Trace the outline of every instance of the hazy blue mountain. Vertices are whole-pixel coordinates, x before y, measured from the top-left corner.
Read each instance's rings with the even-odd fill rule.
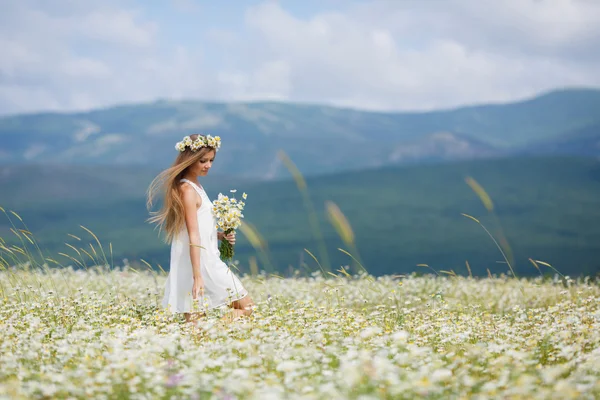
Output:
[[[40,207],[72,201],[84,202],[97,201],[107,201],[129,199],[139,199],[143,197],[150,183],[160,170],[143,166],[119,165],[76,165],[13,164],[9,165],[0,165],[0,205],[13,207],[26,205]],[[210,185],[215,181],[226,187],[234,188],[241,184],[242,179],[225,175],[213,174],[203,179]],[[247,184],[253,180],[243,179],[244,183]]]
[[[600,122],[595,124],[591,124],[585,127],[549,140],[541,142],[535,145],[524,148],[523,153],[538,155],[568,155],[591,156],[600,156]]]
[[[547,153],[552,154],[552,140],[562,141],[556,148],[557,152],[571,146],[575,155],[582,146],[584,155],[600,154],[593,147],[569,144],[571,139],[581,141],[580,134],[600,125],[600,89],[572,89],[551,92],[525,101],[506,104],[472,106],[442,111],[389,113],[370,112],[314,105],[266,102],[242,103],[216,103],[196,101],[161,101],[145,104],[124,105],[86,112],[70,113],[43,113],[12,116],[0,118],[0,164],[27,163],[93,165],[137,165],[160,169],[170,164],[175,155],[174,144],[186,134],[200,132],[222,136],[225,150],[218,153],[219,160],[214,169],[215,173],[270,178],[287,175],[276,155],[279,149],[285,150],[305,174],[317,174],[352,169],[429,161],[442,161],[501,156],[545,146]]]
[[[590,158],[526,156],[422,165],[357,170],[307,178],[308,190],[316,208],[332,266],[351,264],[350,258],[338,251],[338,247],[346,248],[328,221],[324,211],[326,201],[333,200],[347,217],[355,232],[358,250],[368,270],[376,275],[424,271],[415,264],[426,263],[435,268],[466,273],[465,260],[469,262],[474,273],[481,275],[508,271],[501,255],[482,228],[460,214],[466,213],[478,218],[498,238],[498,220],[514,252],[517,274],[538,274],[529,261],[528,257],[549,262],[567,275],[600,273],[600,207],[600,160]],[[111,243],[117,265],[124,256],[132,260],[141,258],[167,267],[169,250],[146,220],[147,216],[143,193],[152,177],[151,171],[135,166],[104,167],[96,166],[67,167],[61,170],[40,166],[0,168],[0,206],[17,211],[48,253],[73,252],[64,243],[85,247],[91,238],[79,225],[92,229],[107,247]],[[257,182],[212,176],[201,181],[211,197],[234,188],[248,193],[246,220],[256,226],[267,242],[273,266],[279,271],[287,272],[289,265],[303,270],[302,263],[314,270],[318,267],[302,249],[307,248],[321,259],[302,198],[293,180]],[[482,203],[464,181],[470,175],[483,185],[493,200],[497,219],[489,215]],[[243,270],[247,270],[247,259],[256,253],[240,233],[236,249]],[[0,237],[15,242],[8,220],[0,214]],[[73,234],[83,238],[82,243],[67,235]],[[266,266],[259,257],[261,268]]]

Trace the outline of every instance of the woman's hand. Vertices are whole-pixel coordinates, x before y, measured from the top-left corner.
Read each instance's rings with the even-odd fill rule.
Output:
[[[204,283],[202,277],[198,277],[200,278],[194,278],[192,290],[192,296],[193,300],[197,300],[199,296],[204,296]]]
[[[224,232],[218,232],[218,240],[223,241],[221,240],[226,240],[232,245],[234,245],[236,241],[235,237],[236,235],[235,231],[233,231],[229,234],[227,235],[226,236]]]

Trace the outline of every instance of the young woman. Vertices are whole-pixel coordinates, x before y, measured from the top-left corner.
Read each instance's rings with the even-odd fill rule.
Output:
[[[152,182],[148,190],[147,204],[149,211],[157,194],[162,188],[165,192],[164,202],[160,211],[151,213],[150,223],[155,223],[166,232],[166,241],[171,244],[170,268],[166,283],[162,306],[176,313],[184,313],[187,322],[194,321],[203,313],[192,313],[193,302],[198,301],[200,306],[211,308],[228,305],[234,310],[227,316],[232,319],[241,316],[249,316],[252,312],[253,303],[247,291],[236,276],[220,258],[218,247],[219,240],[228,240],[231,244],[235,243],[235,233],[225,236],[223,232],[217,232],[212,203],[203,188],[198,182],[198,178],[208,174],[221,143],[219,136],[189,135],[175,145],[179,153],[172,166],[159,174]]]

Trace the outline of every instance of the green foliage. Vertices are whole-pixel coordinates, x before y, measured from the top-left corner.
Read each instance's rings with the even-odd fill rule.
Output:
[[[465,213],[475,217],[497,236],[499,222],[514,254],[514,269],[518,276],[536,275],[540,272],[529,262],[529,258],[546,261],[566,275],[597,274],[600,269],[600,210],[597,206],[600,197],[599,162],[593,159],[563,158],[513,158],[449,164],[353,171],[325,176],[307,178],[308,194],[313,202],[333,269],[352,264],[352,259],[336,248],[349,250],[330,223],[325,206],[327,201],[334,202],[352,227],[361,262],[372,275],[399,274],[423,269],[416,264],[427,264],[437,269],[467,275],[466,260],[475,275],[508,273],[509,269],[495,245],[481,228],[460,214]],[[62,201],[60,192],[49,199],[41,193],[29,201],[7,201],[3,191],[0,204],[19,213],[44,249],[54,254],[67,249],[65,243],[73,240],[67,234],[81,235],[80,224],[91,229],[105,245],[112,243],[115,261],[147,259],[153,266],[159,264],[168,269],[168,246],[160,241],[158,232],[144,222],[148,215],[142,194],[149,180],[147,171],[141,170],[139,180],[131,174],[125,181],[137,188],[137,196],[116,183],[102,195],[89,196],[94,188],[82,182],[64,194],[66,200]],[[266,182],[238,182],[214,177],[202,182],[212,198],[233,188],[247,192],[251,198],[245,209],[246,221],[252,223],[267,243],[267,255],[280,273],[287,274],[290,268],[311,271],[319,268],[304,249],[318,255],[316,241],[306,213],[303,197],[293,180]],[[483,186],[494,201],[496,218],[492,218],[479,199],[464,181],[467,176],[472,176]],[[242,270],[247,271],[248,259],[257,253],[243,235],[239,233],[235,251]],[[46,185],[67,181],[71,177],[66,173],[44,178]],[[0,221],[0,236],[10,241],[12,235],[6,222]],[[21,186],[2,186],[17,199]],[[34,174],[28,176],[35,188],[40,176]],[[541,265],[542,273],[555,274]]]

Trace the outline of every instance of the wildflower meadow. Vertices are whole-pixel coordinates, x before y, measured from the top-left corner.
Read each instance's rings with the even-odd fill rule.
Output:
[[[242,277],[257,304],[253,316],[225,324],[220,317],[226,310],[213,310],[196,327],[159,308],[166,274],[147,270],[96,267],[36,270],[26,265],[19,267],[4,267],[0,275],[0,398],[128,398],[132,399],[211,398],[217,399],[340,398],[363,399],[457,398],[590,399],[600,397],[600,289],[598,282],[585,279],[554,278],[519,279],[503,276],[480,279],[437,275],[377,278],[367,275],[327,277],[320,272],[309,276],[284,278],[263,274]]]

